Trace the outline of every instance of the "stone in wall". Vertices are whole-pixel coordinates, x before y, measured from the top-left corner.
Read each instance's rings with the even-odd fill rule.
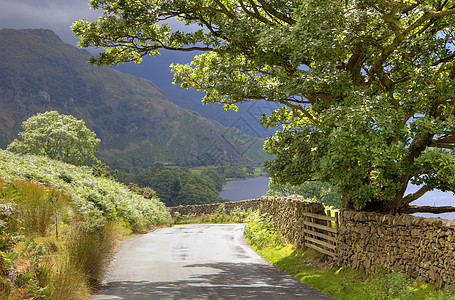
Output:
[[[397,215],[383,215],[375,213],[363,212],[343,211],[339,239],[339,254],[340,264],[356,269],[363,269],[367,272],[377,273],[382,269],[405,273],[428,282],[436,284],[440,287],[446,286],[455,280],[455,222],[436,218],[426,219],[405,214]]]
[[[236,208],[240,208],[246,211],[251,208],[253,210],[257,210],[259,205],[260,199],[249,199],[251,200],[246,200],[235,202],[228,202],[208,204],[194,205],[185,205],[173,207],[170,207],[170,212],[172,216],[177,212],[183,215],[187,215],[192,214],[197,216],[207,214],[211,214],[220,206],[218,205],[224,204],[226,211],[229,212]]]
[[[303,226],[304,217],[301,212],[308,211],[317,214],[325,214],[325,207],[320,203],[305,202],[302,197],[290,196],[292,197],[276,197],[264,196],[259,199],[253,199],[235,202],[227,202],[223,203],[228,212],[237,207],[246,210],[250,209],[257,210],[262,214],[267,213],[271,216],[275,224],[276,228],[286,240],[300,249],[305,249],[305,236],[303,231],[304,225]],[[191,205],[185,206],[171,207],[171,216],[178,212],[182,215],[194,214],[195,215],[210,214],[214,212],[221,203],[215,204]]]

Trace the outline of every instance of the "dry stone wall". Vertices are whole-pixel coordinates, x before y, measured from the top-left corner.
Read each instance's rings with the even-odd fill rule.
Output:
[[[399,215],[384,215],[376,213],[348,211],[344,210],[341,215],[341,224],[338,237],[338,254],[337,263],[341,266],[345,266],[355,269],[364,269],[367,273],[372,272],[376,273],[383,269],[405,273],[411,276],[443,287],[455,281],[455,220],[445,220],[438,218],[427,218],[417,217],[405,214]],[[276,227],[286,239],[300,249],[304,249],[305,238],[303,230],[304,210],[321,215],[325,213],[323,204],[304,202],[301,197],[264,197],[256,199],[224,203],[226,210],[230,211],[237,207],[247,210],[251,209],[270,214],[275,222]],[[171,208],[171,213],[178,212],[183,215],[192,214],[196,215],[213,213],[219,204],[183,206]]]
[[[257,210],[262,214],[267,213],[271,215],[277,229],[289,242],[299,248],[304,249],[304,242],[303,221],[304,217],[301,213],[305,210],[316,214],[324,214],[325,209],[323,205],[319,203],[313,203],[302,201],[302,197],[273,197],[265,196],[258,199],[254,199],[235,202],[228,202],[224,203],[227,213],[237,207],[247,210],[251,208],[253,210]],[[195,214],[193,215],[212,214],[221,203],[216,204],[195,205],[172,207],[171,212],[172,215],[178,212],[182,215]]]
[[[339,239],[339,264],[356,269],[364,268],[366,272],[377,272],[382,268],[392,271],[407,273],[413,277],[437,284],[440,288],[455,280],[455,220],[445,220],[438,218],[427,218],[417,217],[405,214],[399,215],[384,215],[375,213],[363,212],[343,211]]]
[[[236,208],[240,208],[244,210],[252,209],[253,210],[257,210],[259,205],[260,199],[249,199],[251,200],[246,200],[235,202],[229,202],[209,204],[193,205],[184,205],[175,207],[171,207],[170,210],[172,216],[177,212],[182,215],[188,215],[192,214],[197,216],[207,214],[211,214],[218,208],[220,204],[224,204],[227,213]]]

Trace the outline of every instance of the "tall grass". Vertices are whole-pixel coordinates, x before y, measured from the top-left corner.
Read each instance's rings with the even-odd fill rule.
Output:
[[[110,256],[116,244],[117,237],[115,227],[112,223],[99,230],[95,230],[80,223],[72,229],[67,241],[65,254],[59,261],[52,285],[50,289],[49,299],[55,300],[76,299],[87,299],[91,289],[96,285],[101,278],[105,267],[107,266]]]
[[[103,268],[107,263],[115,245],[115,232],[132,230],[141,231],[149,230],[157,225],[170,224],[170,215],[168,210],[158,198],[147,199],[128,190],[126,186],[103,177],[94,177],[91,168],[72,166],[43,157],[28,155],[17,155],[0,149],[0,299],[87,299],[91,288],[101,277]]]
[[[118,239],[117,232],[121,227],[114,222],[102,217],[85,219],[77,214],[67,196],[58,189],[25,180],[8,180],[0,179],[0,231],[1,235],[0,244],[0,299],[87,299],[91,288],[100,280]]]
[[[90,292],[90,288],[88,284],[84,275],[73,265],[64,262],[59,265],[55,271],[52,284],[49,290],[48,299],[55,300],[72,300],[87,299]]]
[[[58,189],[54,187],[46,187],[41,184],[27,181],[13,180],[8,180],[0,179],[0,199],[8,199],[9,204],[13,205],[15,213],[15,217],[10,224],[11,228],[19,231],[23,234],[28,235],[46,236],[51,228],[58,225],[59,218],[65,208],[69,214],[71,210],[67,196]]]
[[[82,224],[80,224],[73,229],[67,243],[67,254],[68,264],[78,269],[86,278],[88,282],[92,285],[99,281],[101,279],[104,269],[107,265],[111,254],[116,244],[116,233],[112,224],[107,224],[103,229],[93,229]]]

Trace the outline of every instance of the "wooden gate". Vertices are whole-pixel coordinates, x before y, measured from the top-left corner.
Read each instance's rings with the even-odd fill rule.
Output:
[[[305,234],[305,246],[313,249],[317,251],[335,258],[337,257],[337,243],[339,228],[339,215],[337,211],[332,217],[332,213],[329,209],[326,214],[317,214],[309,212],[303,212],[304,217],[304,228],[303,230]]]

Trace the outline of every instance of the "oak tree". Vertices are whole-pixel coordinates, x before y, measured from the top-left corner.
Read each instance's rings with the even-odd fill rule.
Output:
[[[58,160],[75,165],[81,165],[99,162],[95,155],[101,140],[96,138],[96,134],[85,126],[85,122],[70,115],[66,115],[60,114],[56,111],[48,111],[44,113],[39,113],[30,117],[22,123],[23,131],[18,134],[18,138],[8,145],[7,150],[17,153],[24,154],[45,155],[52,159]]]
[[[90,5],[105,12],[95,23],[80,19],[73,26],[82,47],[104,47],[104,51],[90,62],[100,65],[133,61],[138,63],[144,55],[157,55],[161,49],[180,51],[204,50],[188,65],[174,65],[175,82],[186,88],[193,88],[207,92],[203,102],[216,102],[235,109],[235,104],[259,99],[284,104],[282,108],[263,118],[266,126],[283,125],[282,129],[266,141],[265,148],[277,158],[266,164],[274,181],[278,183],[296,185],[308,181],[319,180],[338,186],[343,196],[343,207],[395,213],[409,210],[409,204],[430,190],[455,191],[454,127],[455,63],[454,45],[455,1],[449,0],[228,0],[91,0]],[[168,23],[179,20],[190,26],[188,30],[173,30]],[[417,193],[405,194],[410,182],[421,186]]]

